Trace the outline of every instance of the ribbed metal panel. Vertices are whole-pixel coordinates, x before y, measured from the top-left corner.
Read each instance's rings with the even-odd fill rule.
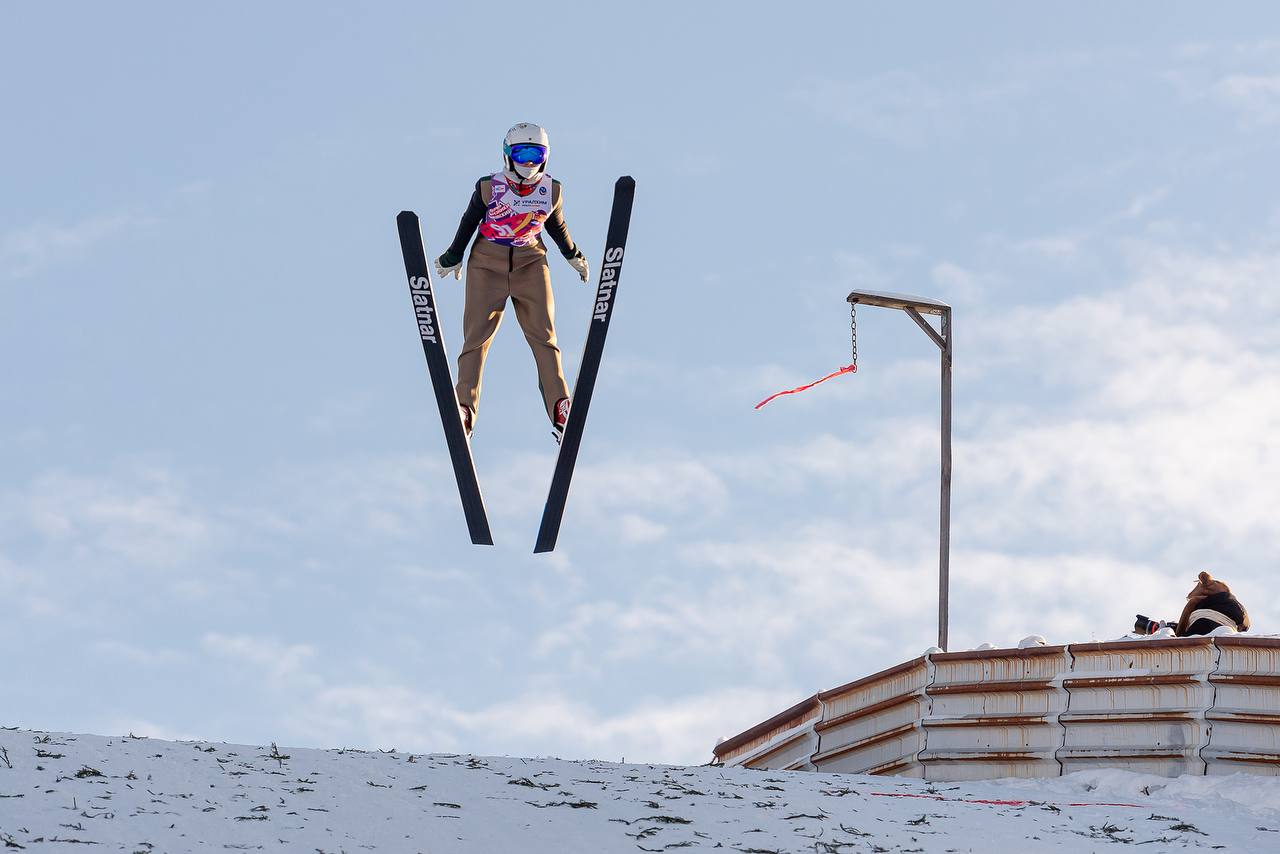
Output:
[[[819,694],[716,748],[717,760],[750,767],[906,775],[940,781],[1052,776],[1092,768],[1119,768],[1161,775],[1246,773],[1280,775],[1280,639],[1220,636],[933,654]]]
[[[818,738],[811,721],[807,724],[789,731],[783,738],[779,738],[758,749],[748,762],[742,763],[749,767],[772,768],[783,770],[815,770],[810,758],[818,750]]]
[[[859,680],[817,695],[823,706],[822,720],[815,727],[819,736],[818,751],[811,760],[818,771],[861,771],[919,777],[924,775],[915,756],[924,748],[924,735],[921,723],[928,711],[928,700],[924,693],[930,669],[926,659],[921,658],[890,669],[867,679]]]
[[[1054,756],[1062,744],[1062,729],[1056,718],[1066,709],[1067,697],[1059,678],[1070,668],[1070,660],[1064,647],[1049,647],[1030,650],[1003,650],[932,655],[935,676],[926,690],[933,703],[931,713],[925,721],[927,748],[919,758],[927,766],[929,780],[963,780],[1058,776],[1061,770]]]
[[[1072,645],[1073,667],[1064,685],[1069,696],[1068,707],[1060,719],[1067,733],[1058,757],[1064,773],[1100,767],[1114,768],[1169,776],[1205,773],[1199,751],[1207,744],[1208,730],[1204,715],[1214,699],[1207,677],[1216,664],[1217,650],[1209,638]]]
[[[1229,774],[1238,772],[1280,774],[1280,647],[1259,644],[1259,639],[1236,637],[1217,638],[1220,662],[1208,679],[1215,693],[1214,705],[1206,714],[1211,729],[1208,746],[1201,752],[1211,774]]]
[[[733,756],[732,764],[748,767],[787,770],[813,770],[807,759],[817,750],[817,736],[813,728],[821,715],[821,707],[815,695],[738,735],[716,746],[717,756]]]

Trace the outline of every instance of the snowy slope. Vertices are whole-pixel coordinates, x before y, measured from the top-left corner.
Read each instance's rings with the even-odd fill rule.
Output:
[[[937,784],[878,777],[575,761],[261,747],[42,733],[0,729],[0,850],[166,852],[211,850],[445,852],[620,852],[716,849],[745,852],[1002,851],[1096,851],[1127,843],[1151,845],[1140,850],[1280,851],[1280,779],[1249,777],[1163,779],[1116,771],[1081,773],[1054,780]]]

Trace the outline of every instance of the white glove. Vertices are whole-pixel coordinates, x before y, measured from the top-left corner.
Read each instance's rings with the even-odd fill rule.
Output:
[[[578,273],[583,283],[587,282],[589,278],[589,265],[587,259],[580,254],[568,260],[568,262]]]
[[[462,261],[460,260],[455,264],[451,266],[443,266],[439,257],[434,260],[434,265],[436,273],[438,279],[443,279],[452,274],[456,279],[460,280],[462,275]]]

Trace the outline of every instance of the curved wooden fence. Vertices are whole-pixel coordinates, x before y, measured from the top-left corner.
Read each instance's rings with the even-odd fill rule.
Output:
[[[715,747],[716,761],[751,768],[902,775],[940,781],[1056,776],[1085,769],[1118,768],[1160,775],[1252,773],[1280,776],[1280,638],[1230,636],[1109,642],[930,654],[813,696]]]

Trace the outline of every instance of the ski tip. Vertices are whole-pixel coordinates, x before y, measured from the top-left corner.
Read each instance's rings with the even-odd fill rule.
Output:
[[[634,188],[635,182],[634,177],[627,175],[625,175],[618,178],[614,186],[618,188],[627,187]]]
[[[416,213],[410,210],[402,210],[397,216],[397,220],[398,222],[405,219],[412,219],[416,221],[417,217]]]
[[[564,510],[563,499],[558,507],[554,505],[551,496],[549,496],[537,534],[535,541],[534,554],[553,552],[556,546]]]
[[[534,554],[548,553],[554,551],[557,544],[559,529],[559,521],[549,521],[545,518],[539,528],[535,542]]]
[[[488,523],[487,518],[483,517],[479,519],[475,519],[468,516],[467,520],[471,542],[475,545],[494,546],[494,541]],[[483,513],[483,507],[480,512]]]

